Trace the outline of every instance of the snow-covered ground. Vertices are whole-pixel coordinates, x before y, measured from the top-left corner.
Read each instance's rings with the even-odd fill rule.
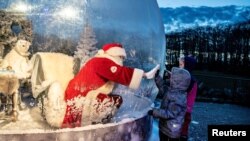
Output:
[[[34,106],[34,107],[31,105],[36,105],[33,98],[26,98],[24,102],[24,103],[28,104],[28,107],[23,110],[18,111],[18,120],[15,122],[9,122],[4,120],[0,120],[0,133],[18,133],[22,132],[24,133],[43,132],[51,132],[49,131],[54,129],[53,128],[47,124],[47,123],[41,115],[41,111],[40,111],[38,106]],[[113,125],[121,124],[128,121],[132,121],[136,119],[138,119],[145,116],[147,112],[150,108],[152,104],[150,100],[146,98],[143,98],[143,97],[130,94],[122,95],[123,99],[123,103],[122,105],[114,117],[112,118],[111,123],[102,125],[90,125],[84,128],[88,129],[97,128]]]
[[[210,125],[217,125],[226,124],[231,125],[242,124],[246,125],[246,124],[250,125],[250,108],[237,105],[228,104],[208,103],[200,102],[196,102],[193,110],[192,119],[191,125],[189,131],[189,141],[207,141],[207,126]],[[158,130],[158,123],[156,119],[154,122],[153,129],[151,137],[149,141],[159,141]]]

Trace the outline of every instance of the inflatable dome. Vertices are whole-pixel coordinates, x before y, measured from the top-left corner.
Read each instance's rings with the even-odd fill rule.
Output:
[[[2,58],[10,51],[18,39],[26,40],[31,43],[29,50],[31,56],[39,52],[52,52],[65,54],[74,57],[82,57],[79,52],[84,51],[88,52],[85,57],[81,58],[82,63],[90,57],[106,43],[115,42],[121,43],[126,50],[127,56],[124,64],[128,66],[142,69],[146,71],[150,70],[157,64],[161,65],[160,73],[163,73],[165,58],[165,36],[159,8],[156,0],[124,0],[120,1],[116,0],[66,0],[44,0],[40,1],[34,0],[6,0],[0,2],[0,32],[0,54]],[[28,95],[30,91],[20,87],[19,94],[26,106],[25,110],[19,110],[18,120],[14,123],[7,120],[0,120],[0,140],[37,140],[41,139],[66,141],[67,140],[129,140],[147,140],[151,130],[152,119],[146,115],[147,111],[151,106],[156,97],[158,91],[153,80],[142,80],[140,88],[136,90],[129,89],[122,85],[117,85],[113,92],[122,96],[124,101],[116,116],[112,119],[112,123],[92,125],[86,127],[82,127],[70,129],[55,129],[47,125],[41,121],[32,120],[32,115],[29,115],[29,110],[36,105],[36,99],[32,98],[32,94]],[[87,45],[92,48],[84,48]]]

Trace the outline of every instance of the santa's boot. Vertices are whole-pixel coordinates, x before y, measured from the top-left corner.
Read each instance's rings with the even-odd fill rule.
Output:
[[[117,95],[113,95],[99,94],[97,97],[97,104],[95,106],[97,118],[95,119],[99,119],[99,122],[102,123],[106,123],[110,122],[110,121],[117,111],[121,105],[123,101],[121,96]],[[98,123],[98,121],[94,122],[92,123]]]
[[[108,96],[111,97],[115,103],[116,108],[119,109],[123,102],[123,100],[121,96],[119,95],[112,94]]]
[[[112,94],[108,96],[112,99],[112,100],[114,103],[113,108],[112,106],[112,110],[108,116],[101,121],[104,123],[106,123],[111,121],[112,117],[114,117],[121,105],[122,105],[123,101],[122,97],[118,95],[117,95]]]

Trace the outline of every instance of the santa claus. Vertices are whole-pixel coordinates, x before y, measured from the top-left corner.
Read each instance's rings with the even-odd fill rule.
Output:
[[[69,83],[66,89],[65,94],[65,99],[67,106],[66,111],[62,125],[63,128],[67,127],[70,128],[83,126],[95,123],[100,123],[107,122],[115,113],[122,103],[122,98],[121,96],[110,94],[113,88],[115,83],[122,84],[134,89],[138,88],[143,77],[148,79],[152,79],[159,68],[159,65],[158,65],[150,71],[146,73],[140,69],[123,66],[123,61],[127,54],[121,44],[115,43],[110,43],[104,45],[93,58],[88,61],[81,69],[78,73]]]

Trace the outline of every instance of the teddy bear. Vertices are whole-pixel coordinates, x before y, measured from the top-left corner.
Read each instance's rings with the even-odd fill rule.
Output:
[[[29,78],[31,75],[31,68],[29,64],[29,60],[28,56],[31,54],[28,51],[31,44],[30,42],[22,39],[19,39],[16,44],[14,48],[7,54],[6,55],[3,60],[4,61],[13,69],[18,79],[22,79],[21,80]]]

